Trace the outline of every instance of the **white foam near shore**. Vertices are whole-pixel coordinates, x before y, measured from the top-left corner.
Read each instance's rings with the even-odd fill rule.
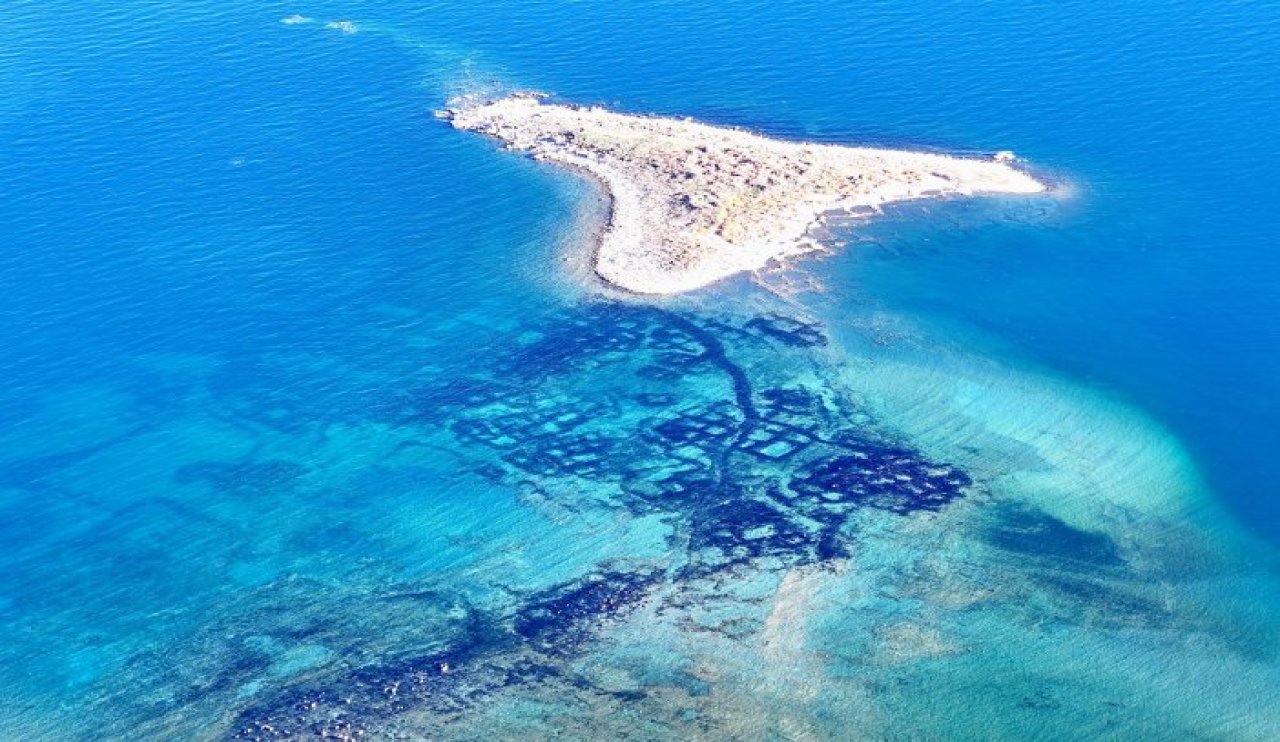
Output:
[[[440,113],[456,128],[491,135],[512,149],[590,173],[604,184],[613,202],[612,212],[596,253],[595,272],[620,288],[643,294],[677,294],[817,248],[809,232],[830,212],[874,212],[887,202],[983,193],[1032,194],[1045,191],[1044,184],[1011,166],[1012,154],[1004,151],[989,159],[970,159],[918,152],[780,141],[741,130],[711,126],[690,120],[618,114],[600,108],[549,104],[536,94],[516,94],[492,102],[458,105]]]

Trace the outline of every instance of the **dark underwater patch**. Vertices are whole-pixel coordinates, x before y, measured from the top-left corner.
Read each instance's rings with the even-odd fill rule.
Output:
[[[629,572],[613,571],[590,574],[574,582],[557,586],[530,596],[517,612],[514,624],[514,631],[542,653],[560,655],[568,653],[593,636],[595,628],[601,620],[621,618],[634,609],[661,581],[662,575],[654,570]]]
[[[581,686],[584,679],[564,675],[557,662],[574,653],[606,623],[626,616],[661,583],[661,572],[641,568],[633,571],[601,571],[528,595],[508,620],[476,612],[446,649],[394,661],[374,663],[335,673],[279,690],[238,713],[229,735],[231,739],[274,740],[301,738],[348,739],[365,736],[384,737],[396,733],[397,719],[406,713],[425,714],[442,726],[501,690],[555,680]],[[411,735],[420,737],[431,732],[415,726]],[[427,592],[422,599],[439,598]]]
[[[807,322],[777,314],[769,314],[751,319],[746,323],[746,327],[787,345],[800,348],[826,345],[827,339],[818,324]]]
[[[223,491],[240,491],[252,493],[263,493],[288,487],[308,471],[305,467],[294,462],[281,460],[229,462],[210,461],[186,465],[174,472],[174,481],[184,485],[202,481]]]
[[[589,497],[594,505],[636,515],[660,513],[675,527],[670,549],[686,551],[680,569],[601,567],[573,581],[516,597],[509,613],[474,617],[474,628],[441,651],[332,674],[278,692],[243,712],[235,724],[235,736],[256,739],[394,732],[397,717],[411,710],[444,723],[503,688],[549,681],[578,686],[587,681],[563,675],[564,661],[590,648],[610,621],[622,620],[653,594],[664,593],[664,606],[678,606],[671,596],[701,583],[701,579],[768,562],[770,570],[848,557],[852,544],[847,520],[862,507],[903,515],[938,512],[973,484],[963,472],[890,442],[848,420],[849,403],[829,400],[831,392],[799,384],[786,373],[736,361],[738,354],[803,354],[828,342],[817,324],[776,314],[751,318],[736,326],[652,308],[600,303],[521,327],[509,351],[490,364],[420,391],[404,418],[448,433],[481,461],[473,467],[491,481],[535,488],[548,498]],[[204,468],[183,473],[188,478],[236,479],[249,473]]]
[[[1044,512],[1025,507],[1005,506],[997,523],[987,530],[984,537],[989,544],[1005,551],[1056,562],[1072,562],[1107,567],[1119,566],[1124,562],[1115,543],[1104,534],[1080,530]]]
[[[611,486],[608,505],[635,513],[663,512],[678,518],[693,550],[717,550],[723,557],[714,562],[725,567],[767,555],[800,564],[848,554],[841,527],[855,509],[869,507],[904,515],[939,511],[973,485],[968,476],[951,466],[928,461],[913,450],[879,440],[874,432],[851,424],[816,390],[735,361],[737,352],[775,356],[777,342],[797,353],[826,342],[818,325],[776,314],[750,318],[739,327],[652,308],[599,303],[525,329],[521,336],[535,338],[469,379],[448,381],[432,399],[448,398],[455,417],[446,425],[460,441],[489,449],[497,458],[485,467],[490,479],[500,480],[504,469],[512,482],[533,479],[552,487],[574,478]]]
[[[930,464],[907,450],[864,443],[848,445],[845,452],[832,458],[821,461],[791,481],[792,489],[816,502],[826,502],[833,505],[850,504],[877,508],[904,515],[920,511],[938,511],[962,495],[963,489],[973,484],[969,477],[951,466]]]

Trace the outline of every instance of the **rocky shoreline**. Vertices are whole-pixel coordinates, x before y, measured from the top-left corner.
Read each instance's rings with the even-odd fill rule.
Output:
[[[707,125],[690,120],[619,114],[597,107],[550,104],[540,94],[520,93],[489,102],[460,104],[439,113],[456,128],[492,136],[510,149],[588,173],[603,183],[612,201],[609,223],[601,236],[593,267],[604,280],[625,290],[645,294],[683,293],[818,247],[810,236],[811,229],[829,212],[877,212],[886,202],[988,193],[1029,194],[1043,192],[1046,186],[1012,166],[1010,152],[980,160],[917,152],[780,141],[741,130]]]

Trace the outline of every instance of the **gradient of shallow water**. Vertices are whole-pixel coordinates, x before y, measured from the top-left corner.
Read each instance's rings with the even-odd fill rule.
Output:
[[[1276,297],[1267,291],[1275,185],[1262,179],[1276,146],[1259,136],[1278,110],[1266,60],[1278,27],[1266,9],[1066,3],[1032,13],[1020,4],[846,7],[745,2],[695,10],[650,3],[407,7],[214,4],[97,10],[62,3],[6,6],[0,89],[0,238],[5,387],[0,393],[0,611],[4,731],[29,738],[286,736],[358,728],[380,735],[838,736],[1022,737],[1075,731],[1141,737],[1267,737],[1275,727],[1277,593],[1272,552],[1242,532],[1278,533],[1266,455],[1275,445]],[[654,308],[591,300],[549,270],[583,222],[589,189],[433,122],[428,112],[455,91],[518,87],[755,127],[778,135],[975,150],[1013,148],[1073,186],[1061,202],[910,207],[852,237],[853,249],[773,280],[811,279],[816,289],[779,297],[741,281]],[[357,34],[322,28],[350,17]],[[295,11],[319,22],[281,25]]]

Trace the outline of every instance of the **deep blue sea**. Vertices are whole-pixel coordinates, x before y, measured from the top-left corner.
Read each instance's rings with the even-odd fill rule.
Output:
[[[657,1],[86,2],[7,0],[0,7],[0,731],[2,739],[591,738],[674,739],[1276,739],[1280,733],[1280,488],[1273,468],[1280,445],[1280,7],[1270,2]],[[574,274],[604,213],[596,188],[432,118],[453,97],[533,89],[626,111],[687,116],[785,138],[974,154],[1009,149],[1056,187],[1049,198],[913,204],[827,234],[832,253],[673,299],[639,300],[610,293]]]

